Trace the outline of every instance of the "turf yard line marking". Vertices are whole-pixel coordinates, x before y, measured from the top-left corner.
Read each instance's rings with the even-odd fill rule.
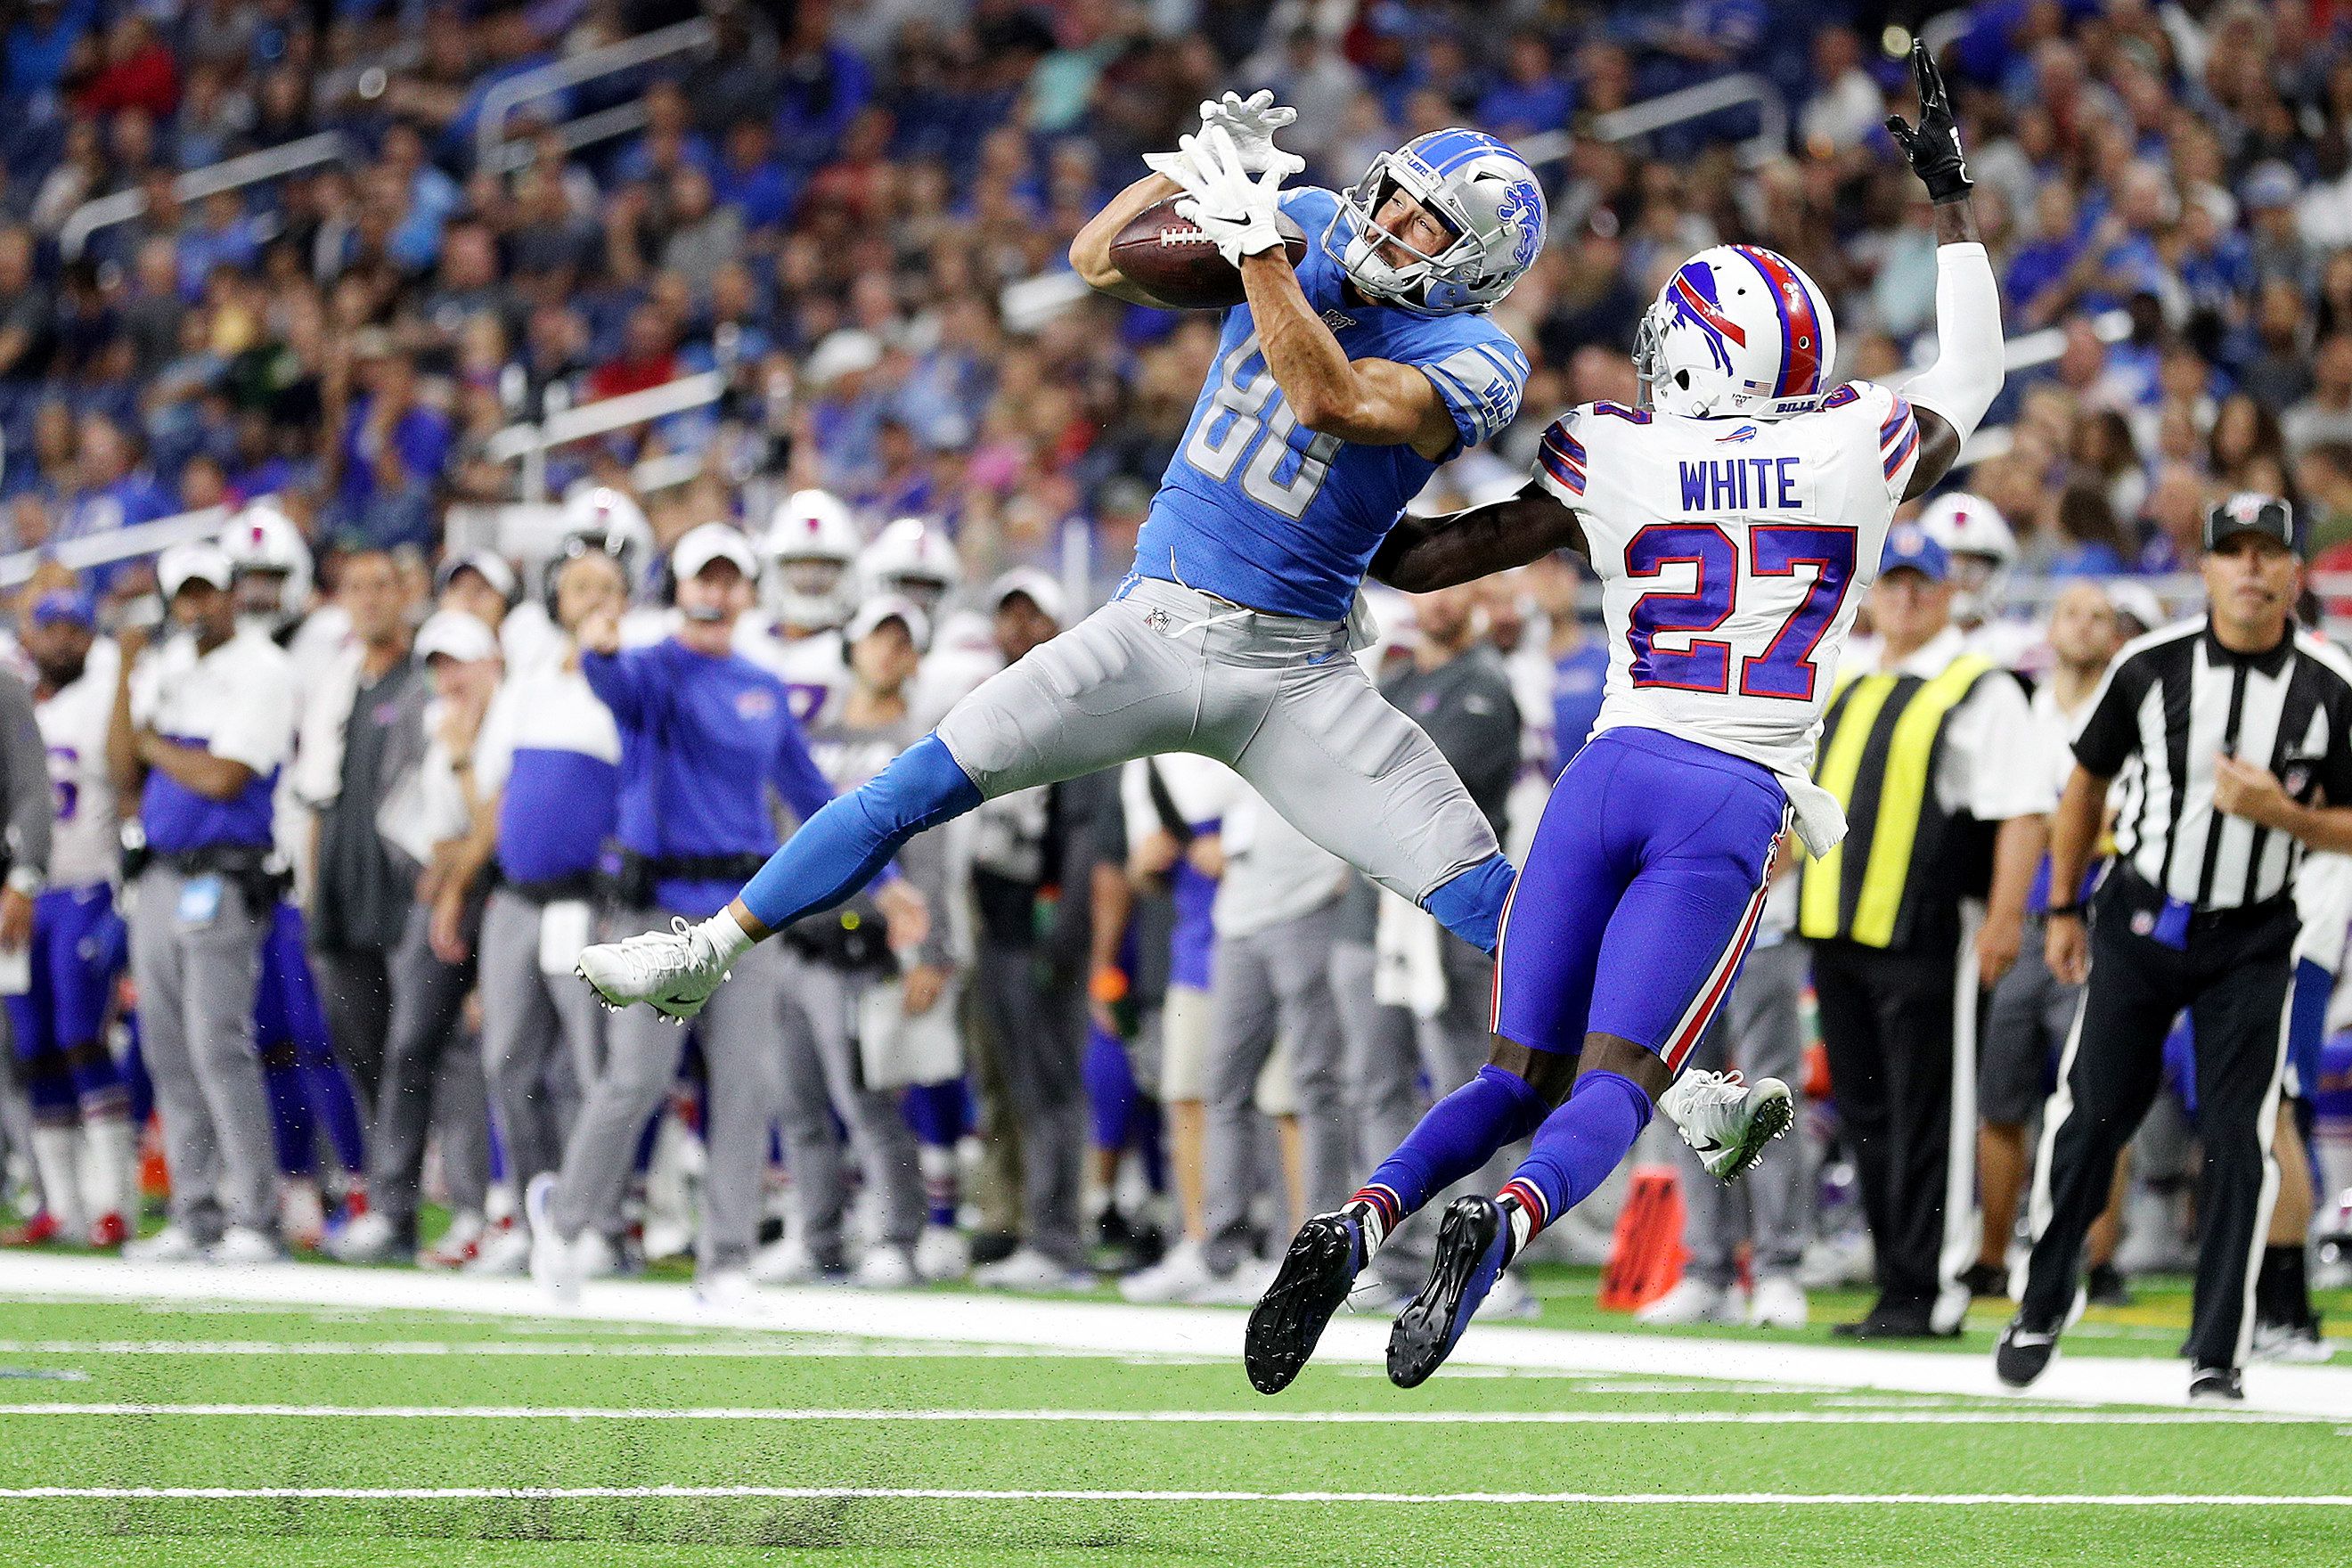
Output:
[[[952,1409],[716,1407],[614,1407],[515,1405],[334,1405],[282,1404],[47,1402],[0,1405],[0,1418],[149,1417],[424,1420],[982,1424],[1450,1426],[2147,1426],[2210,1425],[2328,1425],[2325,1418],[2257,1412],[2110,1412],[2021,1408],[1979,1410],[1377,1412],[1022,1409]]]
[[[561,1314],[572,1321],[667,1322],[706,1330],[840,1334],[889,1341],[979,1342],[1122,1355],[1172,1352],[1238,1360],[1244,1315],[1234,1309],[1132,1306],[1113,1300],[1043,1299],[987,1292],[887,1292],[829,1287],[765,1289],[722,1306],[701,1303],[679,1282],[593,1281]],[[1451,1355],[1450,1366],[1536,1367],[1622,1375],[1664,1374],[1676,1380],[1830,1384],[1842,1389],[2013,1398],[1996,1382],[1987,1346],[1958,1353],[1751,1340],[1475,1324]],[[241,1301],[257,1306],[368,1306],[540,1319],[551,1310],[547,1296],[529,1281],[455,1277],[390,1268],[329,1268],[288,1263],[231,1268],[14,1254],[0,1258],[0,1289],[113,1302]],[[2034,1400],[2115,1405],[2186,1405],[2186,1366],[2172,1356],[2062,1357],[2033,1387]],[[2352,1419],[2352,1369],[2261,1365],[2247,1371],[2247,1409]],[[1390,1325],[1368,1316],[1333,1321],[1317,1350],[1325,1365],[1384,1363]]]
[[[1194,1355],[1142,1356],[1089,1350],[930,1342],[850,1341],[806,1345],[766,1342],[696,1341],[667,1343],[530,1341],[392,1341],[377,1342],[0,1340],[0,1354],[189,1356],[436,1356],[738,1359],[1059,1359],[1133,1361],[1148,1364],[1205,1365],[1225,1359]]]
[[[1421,1494],[1374,1492],[1108,1489],[1008,1489],[733,1485],[545,1488],[41,1487],[0,1489],[0,1500],[512,1500],[520,1501],[712,1500],[1013,1501],[1101,1502],[1647,1506],[1683,1504],[1710,1506],[1968,1507],[1983,1506],[2158,1508],[2352,1508],[2352,1495],[1924,1493],[1558,1493],[1459,1492]]]

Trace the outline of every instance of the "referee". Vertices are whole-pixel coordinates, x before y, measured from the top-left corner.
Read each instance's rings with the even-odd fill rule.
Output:
[[[2293,949],[2298,929],[2293,885],[2305,848],[2352,848],[2352,662],[2292,622],[2303,574],[2289,504],[2270,495],[2239,494],[2210,513],[2203,532],[2207,616],[2143,636],[2122,650],[2073,742],[2076,763],[2053,824],[2052,887],[2079,887],[2114,778],[2122,777],[2113,871],[2085,909],[2053,903],[2047,915],[2046,961],[2060,980],[2089,980],[2047,1110],[2032,1207],[2034,1238],[2019,1310],[1995,1349],[1996,1372],[2008,1385],[2024,1387],[2045,1369],[2074,1310],[2084,1235],[2105,1205],[2116,1158],[2148,1109],[2162,1077],[2162,1043],[2178,1012],[2189,1008],[2198,1042],[2196,1086],[2203,1153],[2199,1264],[2189,1341],[2191,1401],[2237,1401],[2252,1329],[2252,1270],[2262,1253],[2281,1175],[2272,1148],[2285,1059]]]

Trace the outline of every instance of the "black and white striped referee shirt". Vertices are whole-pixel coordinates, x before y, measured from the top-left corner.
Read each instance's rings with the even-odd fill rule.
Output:
[[[2240,656],[2221,647],[2203,616],[2147,634],[2125,647],[2108,670],[2072,742],[2076,761],[2095,775],[2120,779],[2116,831],[2116,855],[2146,881],[2202,910],[2225,910],[2272,900],[2289,892],[2304,847],[2290,837],[2213,810],[2215,758],[2224,752],[2266,766],[2304,804],[2352,805],[2352,658],[2316,636],[2298,630],[2265,654]]]

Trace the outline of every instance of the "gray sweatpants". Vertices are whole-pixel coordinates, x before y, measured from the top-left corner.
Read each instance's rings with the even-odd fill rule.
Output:
[[[961,769],[986,797],[1078,776],[1146,755],[1189,751],[1227,763],[1303,834],[1417,903],[1456,875],[1499,853],[1491,828],[1425,731],[1384,700],[1349,651],[1346,625],[1244,610],[1213,596],[1156,579],[1131,579],[1120,596],[982,684],[946,716],[936,732]]]
[[[1212,991],[1212,1025],[1205,1067],[1203,1154],[1208,1262],[1221,1275],[1241,1263],[1249,1239],[1250,1204],[1256,1191],[1255,1086],[1278,1037],[1288,1044],[1296,1082],[1308,1210],[1316,1214],[1339,1205],[1351,1191],[1353,1137],[1341,1076],[1341,1037],[1328,968],[1339,912],[1336,900],[1299,917],[1247,934],[1219,937]],[[1293,1215],[1282,1234],[1306,1217]]]
[[[1695,1152],[1678,1137],[1672,1141],[1682,1173],[1685,1209],[1685,1239],[1693,1277],[1721,1289],[1734,1282],[1736,1247],[1744,1235],[1751,1239],[1755,1277],[1793,1273],[1805,1247],[1811,1210],[1804,1189],[1811,1172],[1801,1139],[1770,1144],[1758,1166],[1730,1186],[1706,1173]],[[1692,1053],[1686,1068],[1718,1071],[1736,1066],[1748,1082],[1778,1077],[1801,1093],[1803,1044],[1800,1007],[1810,963],[1805,943],[1790,939],[1750,950],[1730,997]]]
[[[780,1094],[781,1058],[775,1045],[782,967],[778,943],[754,947],[736,961],[730,979],[714,992],[694,1025],[709,1076],[703,1130],[707,1153],[698,1262],[703,1271],[744,1266],[756,1244],[769,1135]],[[649,1007],[636,1007],[608,1019],[606,1062],[587,1097],[567,1143],[551,1212],[556,1233],[568,1240],[618,1212],[641,1133],[676,1079],[687,1034]],[[616,915],[610,929],[628,932],[667,928],[673,910],[636,910]]]
[[[1082,1068],[1087,1016],[1082,986],[1057,992],[1039,984],[1037,950],[981,940],[976,951],[971,986],[977,1016],[1002,1083],[1005,1108],[1016,1124],[1022,1172],[1022,1240],[1066,1268],[1083,1268],[1088,1260],[1081,1233],[1082,1179],[1089,1136]]]
[[[207,910],[182,909],[184,889],[193,880],[161,864],[152,864],[140,876],[129,931],[131,968],[140,1000],[141,1049],[162,1118],[174,1220],[208,1241],[230,1225],[276,1234],[279,1186],[268,1097],[253,1033],[253,1014],[268,914],[250,910],[236,882],[215,877],[219,896]]]
[[[919,1235],[925,1211],[918,1148],[894,1093],[865,1087],[854,1027],[854,1012],[866,982],[779,943],[783,963],[781,1105],[779,1117],[803,1241],[828,1268],[843,1261],[842,1226],[849,1193],[835,1116],[845,1126],[866,1181],[881,1202],[885,1244],[909,1247]]]
[[[1474,1077],[1486,1064],[1492,1043],[1488,1012],[1495,968],[1491,958],[1450,935],[1441,940],[1441,957],[1447,986],[1447,1003],[1433,1016],[1423,1020],[1406,1008],[1374,1000],[1375,951],[1367,942],[1341,942],[1331,948],[1328,972],[1344,1042],[1344,1080],[1350,1099],[1359,1170],[1366,1173],[1402,1142],[1430,1106],[1423,1080],[1441,1098]],[[1391,1286],[1416,1289],[1427,1275],[1436,1226],[1400,1225],[1375,1258],[1374,1267]],[[1434,1211],[1461,1193],[1498,1189],[1514,1161],[1506,1150],[1445,1194],[1434,1194],[1424,1207]]]
[[[509,1178],[519,1194],[535,1175],[560,1166],[566,1134],[585,1086],[594,1083],[602,1066],[603,1035],[595,996],[583,983],[544,973],[539,961],[541,908],[504,889],[492,892],[484,912],[478,954],[482,1022],[482,1065],[503,1140]]]
[[[451,1209],[481,1213],[488,1184],[488,1106],[479,1042],[461,1026],[464,997],[474,983],[475,963],[446,964],[434,954],[429,943],[430,907],[419,904],[408,910],[401,942],[390,956],[391,1016],[370,1151],[371,1205],[404,1235],[415,1226],[427,1134],[437,1125]]]

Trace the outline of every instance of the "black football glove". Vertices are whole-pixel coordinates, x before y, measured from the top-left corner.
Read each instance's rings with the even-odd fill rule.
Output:
[[[1968,174],[1956,121],[1943,79],[1924,42],[1915,42],[1909,58],[1920,102],[1919,121],[1916,128],[1898,115],[1889,115],[1885,126],[1937,205],[1966,199],[1974,184]]]

